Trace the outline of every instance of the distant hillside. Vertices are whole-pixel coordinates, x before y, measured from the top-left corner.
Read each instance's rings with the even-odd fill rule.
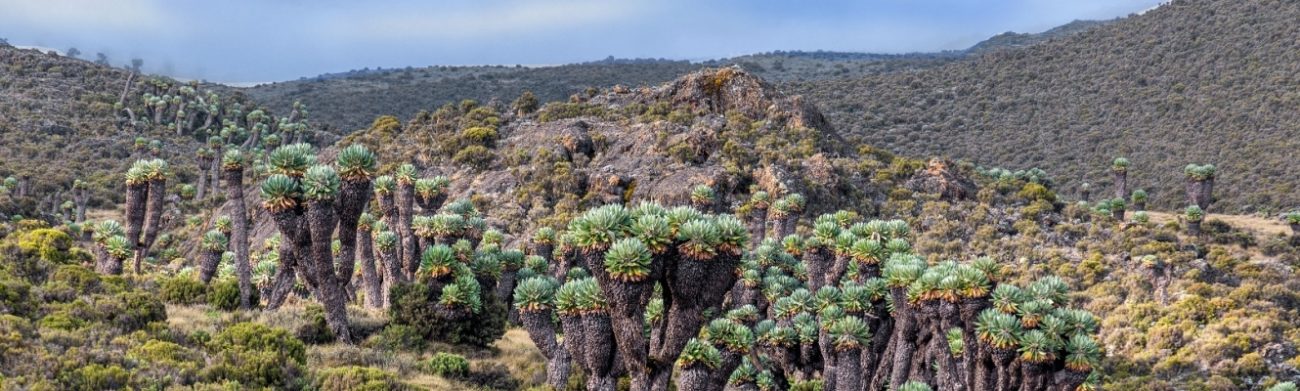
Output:
[[[172,143],[166,132],[155,134],[135,134],[121,128],[115,119],[114,108],[127,81],[129,71],[45,52],[0,45],[0,179],[11,177],[28,182],[30,197],[13,197],[13,203],[0,202],[4,207],[0,214],[20,212],[32,213],[35,208],[45,212],[54,206],[50,202],[62,202],[69,198],[62,196],[77,179],[88,181],[98,194],[92,194],[91,205],[103,205],[120,196],[115,190],[122,171],[132,163],[132,142],[137,135],[159,138]]]
[[[1037,34],[1008,32],[997,35],[976,44],[966,50],[967,53],[980,54],[997,50],[1018,48],[1033,45],[1050,39],[1064,37],[1110,23],[1118,19],[1106,21],[1093,21],[1077,20]]]
[[[280,111],[286,110],[297,100],[314,108],[314,119],[344,133],[363,128],[379,115],[395,115],[404,120],[423,110],[432,111],[442,105],[472,98],[485,104],[493,98],[507,104],[525,91],[531,91],[542,101],[564,100],[589,88],[608,88],[616,85],[631,86],[662,84],[682,74],[705,68],[736,64],[766,80],[781,84],[786,82],[854,78],[891,72],[917,70],[945,64],[963,58],[972,53],[1034,43],[1083,31],[1106,22],[1077,21],[1042,33],[999,35],[965,50],[930,53],[884,54],[817,51],[779,51],[697,62],[650,59],[618,59],[612,57],[594,62],[542,67],[505,66],[440,66],[392,69],[363,69],[253,87],[243,90],[252,98]]]
[[[911,155],[944,154],[985,165],[1012,168],[1040,167],[1056,175],[1063,189],[1075,189],[1081,182],[1092,182],[1097,194],[1110,194],[1108,165],[1115,156],[1125,156],[1134,163],[1129,175],[1130,187],[1147,188],[1158,207],[1184,206],[1182,167],[1189,163],[1210,163],[1218,165],[1219,211],[1230,212],[1300,205],[1300,158],[1300,75],[1300,2],[1275,0],[1251,1],[1179,1],[1080,33],[1015,50],[1002,50],[919,72],[883,74],[848,80],[822,80],[786,86],[826,106],[825,112],[842,132],[863,137],[866,142]]]

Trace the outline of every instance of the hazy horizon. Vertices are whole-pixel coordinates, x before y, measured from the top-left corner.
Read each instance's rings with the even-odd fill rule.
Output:
[[[606,58],[655,58],[698,61],[781,50],[887,53],[931,52],[963,49],[1001,32],[1036,33],[1076,20],[1106,20],[1143,11],[1161,3],[1157,0],[1107,0],[1073,3],[1038,0],[970,1],[966,0],[882,1],[870,4],[842,1],[811,7],[772,1],[737,3],[733,0],[706,3],[630,1],[615,4],[589,0],[570,0],[552,3],[509,1],[423,3],[412,0],[394,0],[372,3],[282,1],[265,3],[241,0],[218,4],[133,0],[110,2],[86,0],[0,0],[0,36],[14,44],[63,51],[76,46],[87,60],[102,52],[117,67],[142,57],[145,71],[180,78],[239,84],[276,82],[361,69],[419,67],[442,65],[515,65],[542,66],[594,61]]]

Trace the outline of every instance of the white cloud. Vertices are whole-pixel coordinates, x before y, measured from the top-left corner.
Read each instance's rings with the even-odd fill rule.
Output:
[[[164,30],[171,19],[156,1],[147,0],[0,0],[0,25],[23,26],[45,30],[58,29],[73,29],[103,33],[113,32],[136,33],[150,33]]]
[[[406,12],[390,9],[376,9],[376,13],[341,15],[336,18],[321,19],[315,29],[321,34],[343,40],[402,39],[452,39],[518,35],[542,32],[557,28],[568,28],[594,24],[609,24],[635,17],[645,17],[647,9],[645,2],[630,1],[576,0],[548,2],[509,2],[486,7],[473,7],[469,9],[410,10]]]

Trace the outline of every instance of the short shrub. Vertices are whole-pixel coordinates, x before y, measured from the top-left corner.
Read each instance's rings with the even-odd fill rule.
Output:
[[[411,326],[405,325],[390,324],[369,340],[367,344],[372,347],[392,351],[402,350],[413,351],[422,351],[427,345],[426,339],[417,328]]]
[[[326,322],[322,305],[312,305],[306,306],[305,315],[307,322],[297,328],[294,333],[297,338],[308,344],[322,344],[332,342],[336,339]]]
[[[130,373],[121,367],[116,365],[91,364],[63,374],[61,382],[68,389],[98,390],[113,389],[122,389],[126,387],[130,379]]]
[[[299,388],[305,381],[303,375],[306,358],[305,345],[294,337],[286,330],[253,323],[245,322],[232,325],[213,336],[207,345],[209,353],[213,356],[213,363],[208,366],[204,377],[210,381],[236,381],[245,387]]]
[[[207,292],[207,300],[208,304],[220,310],[227,311],[233,311],[240,308],[240,295],[238,281],[232,278],[225,278],[212,283]],[[258,290],[252,289],[252,301],[258,301]]]
[[[81,294],[92,294],[102,292],[101,284],[101,280],[98,274],[88,268],[78,265],[63,265],[58,267],[47,282],[47,284],[56,283],[61,283],[65,284]]]
[[[30,313],[36,308],[36,303],[32,302],[31,291],[31,287],[27,282],[14,278],[9,278],[0,272],[0,313],[11,314],[21,316],[25,316]]]
[[[116,296],[120,301],[121,307],[116,313],[106,314],[111,317],[116,325],[127,331],[133,331],[142,329],[151,322],[161,322],[167,319],[165,306],[162,301],[152,294],[141,292],[127,292]]]
[[[463,378],[469,374],[469,363],[467,359],[462,356],[455,354],[442,352],[438,352],[425,362],[423,368],[428,373],[447,378]]]
[[[162,385],[178,383],[183,384],[192,383],[197,377],[199,368],[205,364],[202,356],[189,348],[175,343],[154,339],[133,347],[127,351],[127,358],[142,363],[139,370],[144,372],[145,376],[140,377],[150,379]]]
[[[370,390],[377,391],[410,389],[400,382],[395,374],[375,368],[355,366],[345,366],[347,367],[329,368],[317,372],[313,384],[313,389],[321,391]]]
[[[37,256],[47,261],[57,263],[63,263],[71,258],[72,238],[62,231],[48,228],[43,228],[24,233],[19,240],[19,247],[26,256]]]
[[[470,145],[457,152],[453,158],[454,162],[477,168],[485,168],[491,162],[495,155],[487,148],[481,145]]]
[[[165,302],[173,304],[191,305],[205,302],[208,289],[209,287],[193,276],[183,275],[162,279],[160,286],[160,295]],[[238,304],[238,286],[236,283],[236,308]]]
[[[427,339],[435,340],[453,344],[465,344],[483,347],[489,346],[504,334],[507,318],[507,307],[502,301],[496,298],[492,289],[482,289],[480,300],[482,304],[482,309],[462,320],[451,320],[440,317],[435,305],[439,299],[439,293],[425,284],[420,283],[396,284],[391,291],[391,306],[389,310],[391,325],[403,325],[413,327]]]

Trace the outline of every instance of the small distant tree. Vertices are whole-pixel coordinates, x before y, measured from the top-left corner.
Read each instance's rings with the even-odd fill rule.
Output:
[[[70,57],[77,58],[81,55],[81,51],[75,47],[71,47],[73,48],[69,48],[66,52],[66,56]]]
[[[139,58],[133,58],[131,61],[131,70],[134,72],[139,73],[141,69],[143,64],[143,60]]]
[[[109,65],[109,60],[107,55],[101,52],[97,53],[96,54],[96,58],[95,63],[101,65],[105,65],[105,66]]]

